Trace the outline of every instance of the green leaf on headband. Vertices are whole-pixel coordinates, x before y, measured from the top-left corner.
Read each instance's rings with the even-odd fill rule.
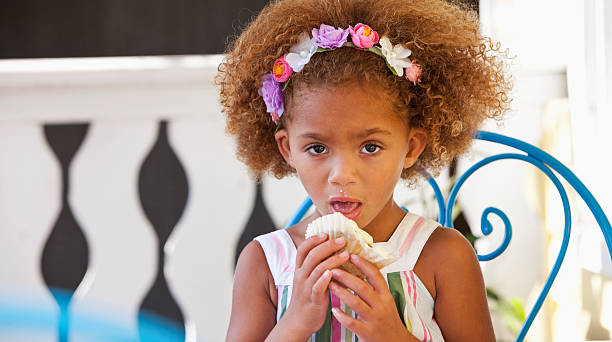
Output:
[[[354,43],[348,41],[344,43],[343,46],[350,47],[355,47]]]
[[[284,128],[282,122],[279,122],[274,132],[275,135],[278,131],[279,131]]]
[[[324,52],[334,50],[333,48],[325,48],[317,47],[316,53],[317,52]]]
[[[367,50],[376,54],[384,58],[385,58],[381,51],[380,47],[376,46],[373,46],[367,49]]]
[[[392,71],[393,75],[398,76],[398,74],[395,69],[395,68],[390,65],[386,59],[385,57],[385,62],[388,68]]]
[[[284,82],[282,89],[282,91],[286,91],[285,90],[288,86],[291,79],[290,77],[286,82]]]

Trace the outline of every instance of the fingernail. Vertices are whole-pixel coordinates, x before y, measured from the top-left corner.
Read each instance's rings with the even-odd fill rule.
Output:
[[[324,233],[323,233],[319,233],[318,236],[320,238],[324,238],[328,235]]]
[[[341,253],[338,255],[342,258],[344,258],[348,257],[348,253],[349,252],[345,251]]]
[[[332,307],[332,311],[335,316],[338,316],[339,314],[339,309],[335,307]]]
[[[340,237],[336,239],[335,238],[335,242],[337,245],[341,245],[344,244],[345,240],[344,237]]]
[[[328,268],[324,273],[323,276],[327,277],[328,276],[332,273],[331,272]]]
[[[352,254],[350,258],[351,258],[352,261],[359,261],[359,257],[355,254]]]

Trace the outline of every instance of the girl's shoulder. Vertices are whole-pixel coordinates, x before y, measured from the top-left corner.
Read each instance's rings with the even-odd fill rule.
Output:
[[[435,302],[434,310],[437,323],[444,334],[446,340],[473,340],[477,336],[484,341],[495,341],[487,302],[485,285],[479,262],[472,246],[466,238],[457,230],[439,227],[432,234],[423,251],[423,262],[425,267],[430,267],[434,275],[433,287]],[[471,330],[464,327],[479,321]]]
[[[415,272],[428,275],[423,280],[434,299],[437,298],[438,293],[445,284],[450,285],[473,274],[476,267],[479,271],[478,261],[474,249],[468,240],[458,231],[454,229],[439,226],[430,235],[422,250],[415,268]]]
[[[266,261],[266,255],[262,246],[258,241],[254,240],[245,245],[238,258],[235,273],[235,277],[234,282],[236,286],[236,280],[247,279],[254,285],[259,285],[260,288],[264,289],[270,298],[275,298],[271,292],[275,290],[274,281],[270,268]]]
[[[437,261],[446,263],[451,262],[455,259],[460,258],[464,261],[466,257],[476,257],[475,251],[469,241],[458,231],[456,229],[439,226],[433,231],[423,249],[422,253]]]

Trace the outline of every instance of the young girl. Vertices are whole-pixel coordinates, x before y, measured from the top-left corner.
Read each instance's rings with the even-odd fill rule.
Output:
[[[435,174],[469,147],[474,133],[485,118],[500,118],[509,105],[509,82],[504,72],[504,53],[479,35],[477,14],[442,0],[284,0],[269,4],[232,44],[216,78],[229,131],[238,141],[238,155],[256,176],[267,171],[279,178],[296,173],[315,206],[314,213],[292,227],[258,237],[242,250],[235,273],[232,312],[226,341],[495,341],[482,276],[473,248],[456,230],[439,227],[437,222],[403,211],[393,199],[393,190],[400,178],[414,184],[422,169]],[[345,245],[343,238],[331,241],[327,236],[304,237],[307,225],[320,216],[338,212],[353,220],[373,237],[374,243],[400,256],[398,260],[380,270],[359,256],[336,252]],[[368,278],[364,280],[337,268],[349,259]]]

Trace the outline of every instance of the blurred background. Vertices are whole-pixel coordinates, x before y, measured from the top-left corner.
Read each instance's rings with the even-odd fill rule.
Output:
[[[99,335],[118,328],[127,340],[143,337],[144,315],[162,319],[176,332],[169,341],[223,341],[228,326],[234,265],[239,250],[255,236],[284,226],[306,195],[298,180],[265,178],[260,186],[249,176],[245,167],[234,158],[234,144],[226,134],[212,80],[228,39],[239,33],[268,1],[165,0],[133,1],[99,0],[26,0],[2,3],[0,13],[0,341],[52,341],[97,340],[75,326],[80,317],[95,317]],[[612,125],[612,3],[605,0],[476,0],[469,4],[479,11],[482,33],[500,42],[515,57],[509,69],[515,83],[513,108],[504,124],[488,123],[483,129],[504,134],[540,147],[564,163],[584,182],[609,216],[612,211],[612,189],[609,129]],[[461,190],[453,221],[483,255],[498,247],[503,237],[503,222],[493,220],[494,232],[485,238],[480,231],[480,215],[488,205],[502,209],[511,219],[514,237],[506,253],[492,261],[482,263],[498,341],[512,341],[539,292],[559,251],[563,227],[563,208],[553,184],[532,166],[516,161],[501,161],[478,171]],[[565,341],[610,340],[612,332],[612,266],[598,225],[580,198],[570,191],[573,230],[565,262],[546,302],[527,337],[528,341]],[[508,150],[486,142],[476,142],[472,150],[437,178],[445,193],[458,175],[483,157]],[[396,199],[414,212],[436,219],[436,205],[426,182],[415,190],[398,185]],[[31,327],[17,313],[27,304],[30,309]]]

